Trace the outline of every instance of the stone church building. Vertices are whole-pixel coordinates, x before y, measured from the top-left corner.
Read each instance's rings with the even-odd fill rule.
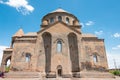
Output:
[[[81,32],[81,30],[82,26],[81,26],[79,21],[76,16],[62,9],[58,9],[54,11],[49,13],[42,18],[41,30],[38,30],[38,32],[30,32],[26,34],[25,34],[21,28],[16,34],[12,36],[12,39],[10,48],[5,49],[3,53],[3,56],[1,66],[2,71],[5,72],[5,68],[7,64],[7,61],[9,60],[11,61],[10,66],[10,72],[15,71],[41,72],[42,74],[43,72],[46,77],[55,76],[78,76],[81,71],[88,70],[106,70],[108,67],[104,42],[104,39],[100,39],[94,35],[92,34],[85,34]]]

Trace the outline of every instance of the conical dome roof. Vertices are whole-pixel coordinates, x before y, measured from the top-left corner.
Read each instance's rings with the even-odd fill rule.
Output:
[[[16,34],[12,36],[14,37],[18,37],[16,36],[20,37],[24,35],[24,33],[22,29],[20,29],[15,33]]]

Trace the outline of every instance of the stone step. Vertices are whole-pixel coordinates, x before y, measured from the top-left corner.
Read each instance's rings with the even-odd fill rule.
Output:
[[[4,76],[4,77],[9,78],[37,78],[41,77],[38,72],[7,72],[9,73],[5,73]]]
[[[80,77],[83,78],[114,78],[116,77],[112,74],[108,72],[80,72]]]
[[[43,75],[39,72],[8,72],[10,73],[6,73],[5,72],[4,77],[9,78],[42,78],[40,79],[44,80],[44,77],[46,80],[45,76],[41,76]],[[115,78],[115,76],[110,73],[106,72],[93,72],[95,71],[91,72],[87,72],[83,71],[85,72],[76,73],[79,75],[75,75],[76,79],[79,78]],[[69,76],[69,77],[64,76],[66,77],[62,76],[62,78],[73,78]],[[55,79],[53,78],[58,79],[55,77],[51,77],[51,78]],[[49,79],[50,79],[50,78],[49,77]]]

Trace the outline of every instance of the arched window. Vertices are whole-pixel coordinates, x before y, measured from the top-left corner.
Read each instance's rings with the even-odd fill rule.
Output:
[[[66,21],[67,25],[69,22],[69,18],[67,16]]]
[[[57,52],[62,52],[62,43],[63,42],[59,41],[57,43]]]
[[[54,17],[50,18],[50,23],[53,23],[54,22],[54,18],[52,18]]]
[[[62,21],[62,17],[60,16],[58,16],[58,21]]]
[[[98,62],[97,55],[93,55],[93,59],[94,63],[97,63]]]
[[[31,56],[28,52],[26,55],[26,62],[30,62]]]

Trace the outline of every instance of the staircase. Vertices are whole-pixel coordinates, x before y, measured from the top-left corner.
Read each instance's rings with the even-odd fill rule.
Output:
[[[65,80],[63,79],[67,80],[71,79],[74,80],[72,77],[66,78],[62,77],[58,78],[60,77],[52,78],[47,78],[44,76],[39,72],[8,72],[10,73],[5,73],[4,76],[6,78],[32,78],[30,79],[34,78],[32,79],[37,78],[40,80],[62,80],[60,79]],[[76,77],[75,80],[80,80],[78,79],[84,78],[115,78],[115,76],[107,72],[99,72],[95,71],[97,72],[93,71],[88,72],[90,71],[82,71],[81,73],[80,71],[80,75],[79,78]]]
[[[90,71],[84,72],[85,71],[81,72],[80,73],[80,77],[83,78],[114,78],[116,77],[112,74],[108,72],[100,72],[94,71],[88,72]]]
[[[40,78],[42,76],[37,72],[8,72],[10,73],[5,73],[4,76],[6,78]]]

